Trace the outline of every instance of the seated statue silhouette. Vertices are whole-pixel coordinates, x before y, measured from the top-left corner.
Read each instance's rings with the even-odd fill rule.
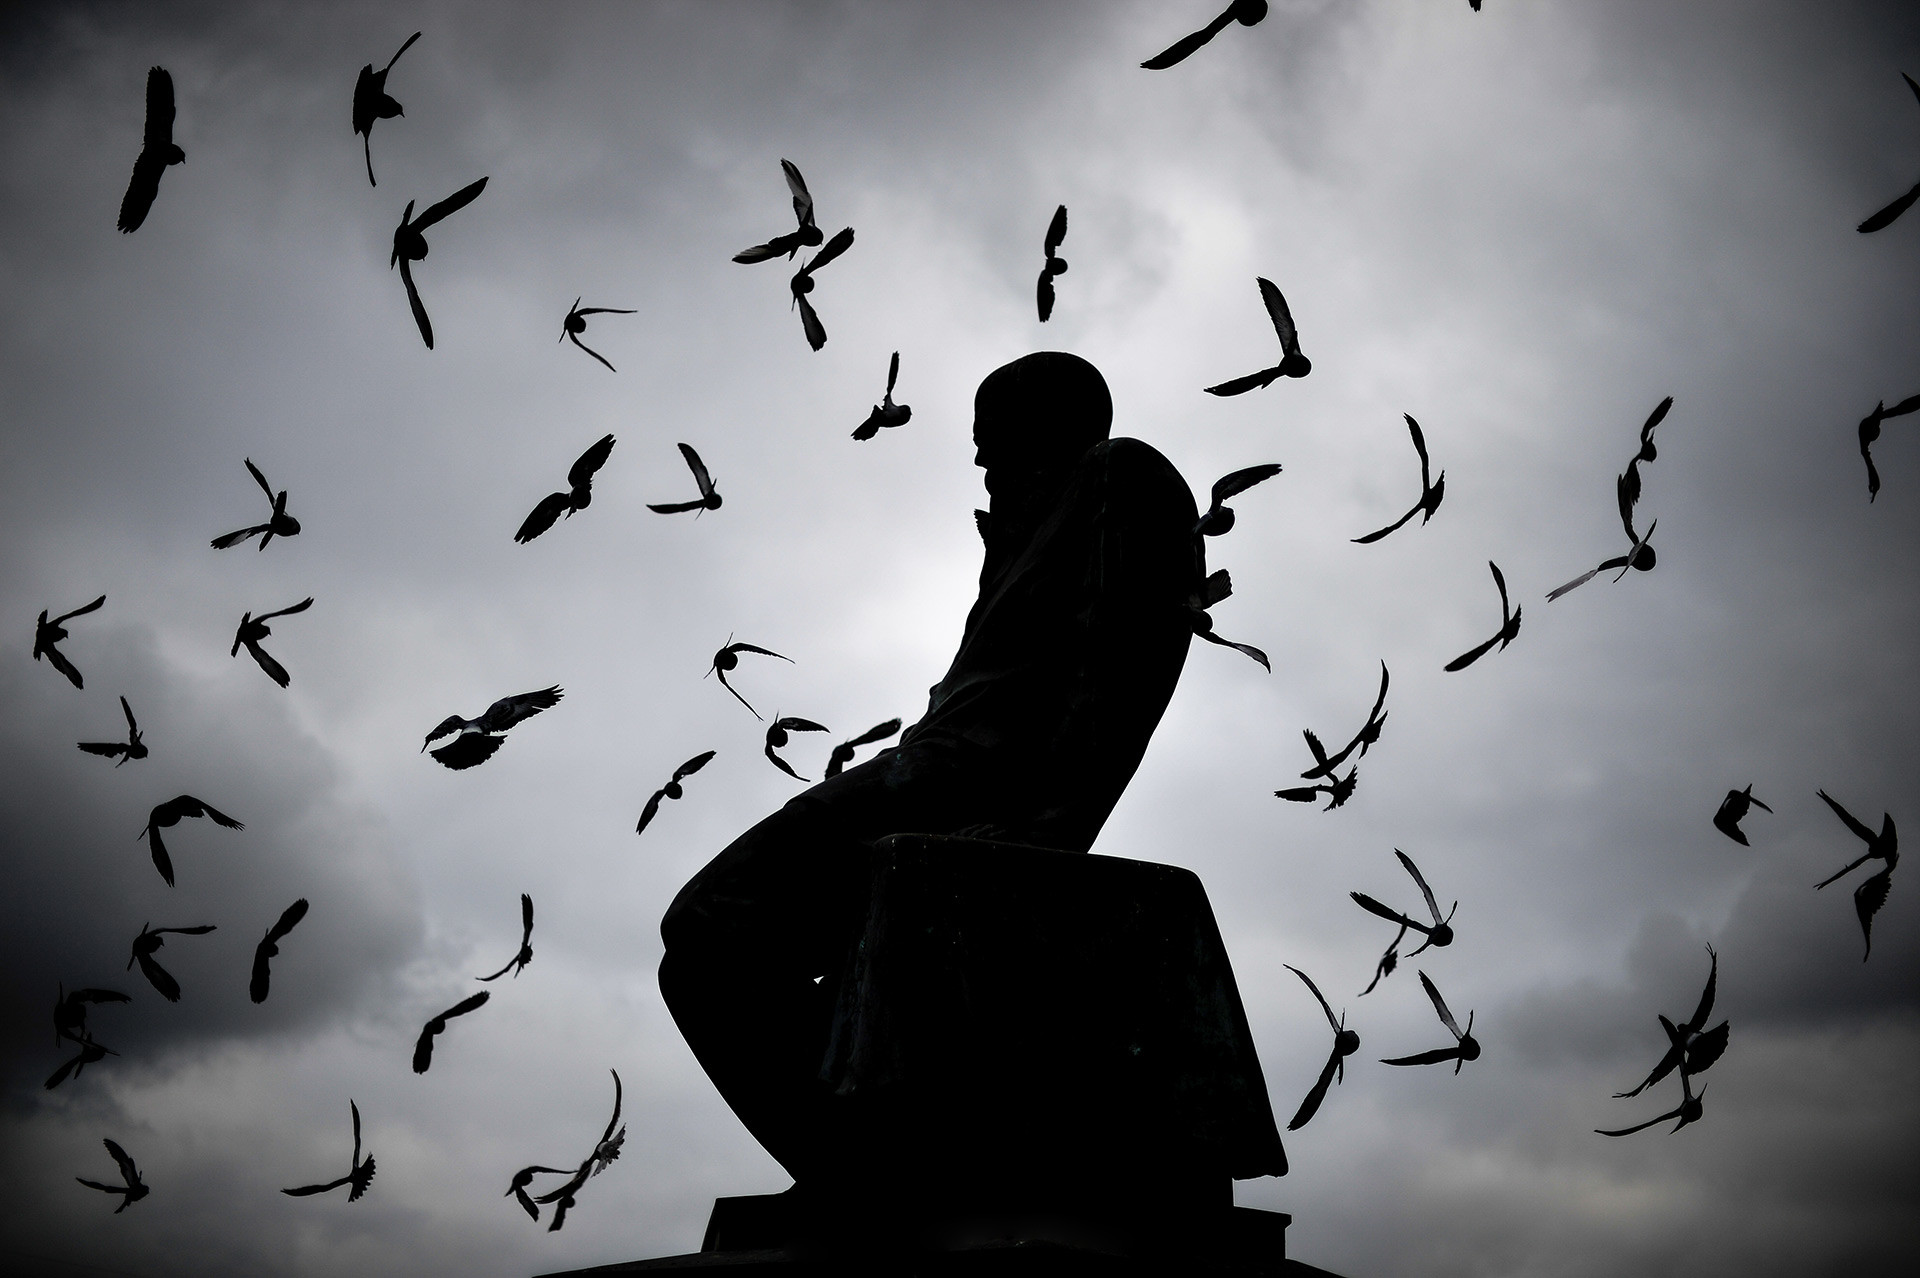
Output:
[[[868,922],[876,842],[904,832],[1028,845],[1035,860],[1087,851],[1130,780],[1175,689],[1192,635],[1190,602],[1205,577],[1192,492],[1173,466],[1153,447],[1131,438],[1108,439],[1113,406],[1104,378],[1090,363],[1070,354],[1040,351],[998,368],[977,389],[973,432],[992,508],[976,514],[985,549],[977,596],[949,671],[932,689],[926,714],[891,749],[802,793],[731,843],[682,889],[665,914],[660,982],[665,1001],[699,1061],[745,1126],[802,1186],[848,1180],[848,1162],[873,1147],[849,1137],[846,1099],[823,1077],[842,976]],[[1285,1170],[1255,1063],[1252,1074],[1272,1154],[1255,1174]],[[1195,880],[1207,934],[1219,942]],[[1244,1042],[1244,1018],[1234,994],[1232,1012]]]

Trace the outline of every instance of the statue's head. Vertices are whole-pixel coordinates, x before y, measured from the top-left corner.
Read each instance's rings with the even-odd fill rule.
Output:
[[[974,418],[975,464],[986,469],[989,492],[1030,485],[1065,472],[1094,445],[1109,437],[1113,403],[1105,380],[1094,366],[1078,356],[1062,352],[1043,351],[1030,354],[996,369],[984,379],[976,393]]]

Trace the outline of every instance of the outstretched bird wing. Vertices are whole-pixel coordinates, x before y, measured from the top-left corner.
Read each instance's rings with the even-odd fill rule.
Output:
[[[134,957],[138,962],[143,974],[158,992],[169,1002],[178,1002],[181,996],[180,986],[176,980],[148,954],[136,953]]]
[[[271,944],[285,938],[305,916],[310,908],[307,898],[300,898],[284,910],[266,935],[266,942]]]
[[[1872,233],[1883,229],[1897,219],[1920,198],[1920,183],[1916,183],[1914,187],[1885,207],[1875,213],[1858,225],[1857,229],[1858,233]]]
[[[284,688],[290,685],[290,676],[283,666],[255,642],[249,638],[244,645],[249,653],[261,668],[275,683]]]
[[[780,162],[785,179],[790,191],[797,224],[802,228],[815,225],[814,202],[799,169],[790,161],[783,158]]]
[[[1856,818],[1822,789],[1816,793],[1855,835],[1871,845],[1876,837],[1874,832]]]
[[[810,275],[843,254],[853,244],[855,236],[852,227],[843,229],[828,240],[814,257],[803,266],[802,272]]]
[[[1257,388],[1263,388],[1277,379],[1279,375],[1279,365],[1255,373],[1204,388],[1204,393],[1222,397],[1235,396]]]
[[[1283,467],[1277,463],[1268,463],[1236,470],[1216,481],[1211,490],[1211,501],[1214,506],[1280,473]]]
[[[280,1190],[286,1196],[307,1196],[327,1192],[348,1184],[352,1181],[354,1175],[350,1174],[330,1182]]]
[[[1871,944],[1871,929],[1873,917],[1884,905],[1890,893],[1891,865],[1861,882],[1854,894],[1854,902],[1857,916],[1861,925],[1866,944],[1863,962],[1870,956]]]
[[[1319,1076],[1288,1125],[1287,1131],[1299,1130],[1314,1116],[1324,1099],[1342,1058],[1337,1045]]]
[[[106,598],[104,594],[87,604],[54,618],[51,624],[56,626],[74,617],[94,612],[103,606]]]
[[[413,224],[415,230],[422,231],[469,204],[485,189],[488,178],[483,177],[443,200],[427,208]]]
[[[1364,893],[1350,892],[1350,896],[1361,908],[1386,920],[1400,924],[1404,928],[1411,925],[1411,921],[1405,916]]]
[[[716,756],[716,751],[709,750],[691,758],[677,768],[673,774],[672,780],[677,782],[699,771]]]
[[[430,756],[451,770],[463,770],[476,766],[490,758],[504,743],[504,737],[478,733],[462,734],[452,743],[431,751]]]
[[[254,619],[258,621],[264,621],[282,616],[295,614],[306,611],[314,602],[313,597],[309,597],[296,604],[279,610],[259,615]]]
[[[1062,243],[1067,232],[1068,218],[1066,206],[1061,203],[1051,219],[1043,241],[1044,254],[1048,257],[1053,257]]]
[[[1338,1033],[1341,1027],[1317,986],[1305,973],[1289,964],[1288,969],[1293,971],[1307,986],[1321,1006],[1331,1027]]]
[[[431,323],[412,276],[409,259],[401,258],[398,263],[400,271],[406,290],[410,307],[420,333],[426,346],[432,350],[434,343]]]
[[[1414,880],[1422,893],[1431,916],[1436,925],[1443,921],[1434,895],[1420,871],[1410,858],[1396,847],[1395,855]]]
[[[492,704],[483,718],[488,731],[501,732],[557,704],[565,693],[556,685],[544,689],[503,698]]]
[[[1439,1017],[1457,1039],[1464,1037],[1453,1016],[1437,988],[1422,970],[1419,974],[1423,986],[1432,1002]]]
[[[542,499],[525,519],[513,538],[516,543],[525,544],[538,537],[551,528],[563,512],[567,511],[571,505],[570,493],[555,492]]]
[[[1413,1066],[1430,1064],[1459,1059],[1459,1047],[1434,1049],[1402,1058],[1382,1058],[1381,1063],[1398,1066]]]
[[[1256,277],[1265,306],[1278,336],[1285,354],[1294,355],[1299,353],[1299,343],[1297,329],[1285,299],[1280,290],[1269,280],[1263,277]]]
[[[1233,8],[1230,4],[1228,9],[1213,19],[1207,26],[1180,39],[1158,54],[1139,64],[1146,69],[1165,69],[1178,64],[1207,43],[1233,20]]]
[[[571,487],[578,488],[589,482],[598,470],[604,466],[615,444],[615,438],[610,432],[584,452],[569,469],[568,482]]]

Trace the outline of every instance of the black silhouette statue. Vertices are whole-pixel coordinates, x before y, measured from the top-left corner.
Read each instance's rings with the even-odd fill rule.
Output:
[[[897,745],[813,786],[732,842],[681,890],[663,919],[662,995],[695,1054],[740,1119],[797,1181],[777,1205],[782,1221],[837,1221],[870,1241],[877,1221],[920,1220],[914,1246],[953,1236],[930,1221],[951,1208],[1056,1219],[1176,1217],[1215,1238],[1257,1236],[1276,1266],[1284,1258],[1284,1216],[1231,1207],[1231,1179],[1285,1173],[1284,1154],[1227,959],[1198,881],[1183,869],[1085,854],[1134,773],[1176,686],[1192,635],[1187,604],[1206,577],[1191,490],[1162,454],[1136,439],[1108,439],[1112,403],[1101,373],[1076,355],[1040,351],[993,371],[975,395],[974,437],[992,508],[975,516],[986,547],[978,592],[952,665]],[[707,1247],[783,1245],[772,1200],[720,1199]]]

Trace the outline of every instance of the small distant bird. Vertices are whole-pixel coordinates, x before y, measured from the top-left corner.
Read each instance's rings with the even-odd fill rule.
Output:
[[[1383,708],[1391,674],[1382,660],[1382,679],[1376,700],[1363,726],[1350,742],[1334,755],[1328,756],[1317,736],[1310,730],[1303,730],[1303,735],[1315,761],[1314,766],[1301,774],[1303,779],[1329,776],[1358,749],[1360,757],[1364,757],[1371,745],[1379,741],[1386,716]]]
[[[576,1195],[588,1179],[604,1170],[620,1156],[626,1131],[619,1123],[622,1103],[622,1087],[617,1071],[612,1071],[616,1088],[615,1104],[612,1115],[600,1141],[564,1184],[534,1200],[538,1204],[557,1204],[554,1217],[549,1227],[549,1233],[561,1229],[567,1212],[574,1204]]]
[[[645,804],[636,827],[636,834],[641,834],[654,818],[663,799],[679,800],[683,795],[682,781],[700,770],[715,757],[716,752],[709,750],[693,757],[676,768],[669,782],[651,795]]]
[[[579,304],[582,298],[578,297],[563,322],[561,341],[572,339],[575,345],[600,362],[610,371],[616,371],[609,361],[580,341],[578,335],[586,330],[587,324],[586,316],[599,313],[634,314],[635,310],[599,307],[582,308]]]
[[[484,177],[425,210],[417,221],[412,219],[414,201],[408,201],[401,223],[394,230],[389,269],[397,264],[406,289],[411,309],[424,342],[430,350],[434,345],[432,328],[411,273],[410,263],[424,259],[430,250],[422,232],[447,216],[471,203],[485,188],[488,178]]]
[[[1497,565],[1490,561],[1489,565],[1501,597],[1503,619],[1501,627],[1491,638],[1448,663],[1444,668],[1448,672],[1458,671],[1467,667],[1498,645],[1502,651],[1520,631],[1522,609],[1518,608],[1509,609],[1509,600],[1503,576]]]
[[[798,775],[775,751],[788,743],[790,732],[799,731],[830,731],[823,725],[800,717],[787,716],[777,718],[766,730],[764,755],[781,770],[791,777],[803,781],[809,780]]]
[[[269,995],[271,977],[270,960],[279,954],[278,945],[308,913],[309,903],[302,897],[285,909],[257,946],[253,960],[249,991],[251,1001],[256,1004],[263,1003]]]
[[[1616,581],[1625,576],[1628,570],[1649,571],[1655,566],[1657,556],[1650,542],[1657,520],[1650,524],[1644,537],[1635,531],[1634,510],[1643,489],[1639,468],[1641,462],[1651,462],[1657,458],[1657,449],[1653,440],[1653,432],[1671,408],[1674,399],[1670,396],[1662,400],[1641,428],[1639,449],[1616,481],[1617,505],[1630,546],[1627,554],[1605,560],[1595,568],[1550,591],[1546,599],[1552,601],[1583,584],[1601,572],[1620,569]]]
[[[1291,802],[1313,802],[1321,794],[1326,794],[1330,800],[1324,811],[1330,811],[1342,806],[1350,799],[1357,785],[1357,766],[1343,778],[1331,774],[1327,782],[1275,791],[1275,796]]]
[[[455,714],[442,721],[424,740],[422,752],[434,741],[451,734],[459,734],[455,741],[432,752],[432,758],[453,770],[462,770],[476,766],[491,757],[505,741],[501,734],[528,718],[558,703],[565,694],[557,685],[542,690],[510,696],[496,701],[479,717],[467,720]]]
[[[1438,990],[1422,970],[1419,977],[1442,1022],[1457,1039],[1455,1047],[1437,1049],[1402,1058],[1383,1059],[1382,1063],[1398,1066],[1410,1066],[1440,1063],[1450,1059],[1456,1062],[1456,1075],[1464,1063],[1478,1059],[1481,1054],[1481,1045],[1470,1035],[1473,1016],[1471,1010],[1466,1031],[1461,1030]]]
[[[313,598],[309,597],[294,605],[255,617],[249,612],[243,614],[243,618],[236,631],[229,656],[235,656],[243,645],[263,671],[283,689],[290,685],[290,676],[283,666],[259,646],[259,641],[271,635],[272,631],[265,623],[273,618],[305,612],[312,604]]]
[[[1632,1134],[1670,1119],[1678,1118],[1673,1133],[1702,1118],[1704,1087],[1699,1097],[1695,1096],[1690,1085],[1690,1075],[1683,1071],[1681,1075],[1683,1090],[1683,1102],[1671,1111],[1627,1128],[1610,1130],[1594,1129],[1596,1133],[1611,1137],[1620,1137]]]
[[[63,623],[75,617],[92,612],[104,606],[105,594],[91,602],[49,621],[47,611],[43,609],[37,621],[33,656],[37,662],[44,655],[52,666],[69,680],[77,688],[83,688],[83,676],[54,645],[70,636]]]
[[[62,985],[58,987],[57,1001],[53,1011],[56,1047],[63,1038],[82,1045],[93,1041],[86,1025],[89,1004],[131,1002],[130,996],[122,992],[98,988],[84,988],[69,992]]]
[[[529,964],[533,956],[530,940],[534,919],[534,908],[529,894],[522,893],[521,897],[522,937],[518,951],[510,962],[491,975],[475,978],[489,983],[511,971],[516,979],[522,969]]]
[[[370,159],[370,133],[375,121],[404,115],[402,105],[385,92],[386,78],[398,59],[423,33],[415,32],[404,43],[385,67],[376,73],[371,63],[365,65],[360,72],[354,90],[352,106],[353,131],[363,137],[363,148],[370,185],[376,186]]]
[[[1817,794],[1853,833],[1867,844],[1867,852],[1815,886],[1822,889],[1873,858],[1885,861],[1884,868],[1867,878],[1856,888],[1853,900],[1866,942],[1863,963],[1870,956],[1872,919],[1884,905],[1890,892],[1890,876],[1899,859],[1896,828],[1890,813],[1883,813],[1883,826],[1877,834],[1854,817],[1822,789]]]
[[[1882,421],[1887,418],[1907,415],[1920,409],[1920,394],[1903,400],[1890,409],[1886,408],[1883,400],[1876,404],[1875,410],[1859,422],[1858,432],[1860,451],[1867,467],[1869,496],[1870,502],[1874,501],[1881,486],[1880,477],[1871,454],[1871,445],[1880,438]]]
[[[361,1122],[357,1104],[350,1099],[354,1134],[354,1146],[349,1174],[340,1178],[326,1183],[281,1190],[284,1195],[299,1197],[327,1192],[345,1185],[349,1186],[348,1202],[357,1201],[366,1191],[375,1174],[375,1161],[370,1152],[363,1162],[361,1158]]]
[[[176,979],[153,959],[154,953],[164,945],[163,934],[202,935],[216,930],[215,925],[201,925],[192,927],[150,928],[143,922],[142,932],[133,940],[128,966],[130,970],[137,960],[147,980],[168,1002],[178,1002],[181,996],[180,987]]]
[[[1214,622],[1208,610],[1215,604],[1231,596],[1232,590],[1230,574],[1224,568],[1209,575],[1194,594],[1189,597],[1187,608],[1190,629],[1195,636],[1210,643],[1234,649],[1254,660],[1271,674],[1270,661],[1262,650],[1251,645],[1228,640],[1216,634],[1213,629]]]
[[[1713,818],[1711,823],[1729,838],[1743,846],[1750,846],[1749,842],[1739,825],[1749,811],[1750,806],[1756,806],[1772,814],[1773,809],[1763,801],[1752,795],[1752,785],[1741,789],[1730,789]]]
[[[1408,856],[1396,848],[1395,855],[1417,884],[1423,896],[1432,922],[1428,924],[1420,923],[1406,914],[1393,910],[1366,894],[1351,891],[1350,896],[1362,908],[1399,926],[1398,932],[1377,966],[1373,981],[1361,995],[1371,992],[1383,976],[1391,974],[1398,962],[1397,946],[1408,930],[1417,931],[1425,937],[1421,945],[1406,957],[1413,957],[1430,947],[1445,948],[1456,938],[1449,921],[1458,907],[1457,900],[1443,919],[1438,909],[1435,897],[1420,871]]]
[[[1211,490],[1211,506],[1197,520],[1193,530],[1196,537],[1219,536],[1231,531],[1236,522],[1235,512],[1223,502],[1282,472],[1282,466],[1276,462],[1241,469],[1230,473],[1214,483]]]
[[[258,549],[263,551],[274,536],[289,537],[299,534],[301,526],[297,519],[285,512],[289,491],[283,490],[276,494],[262,472],[248,458],[243,460],[247,469],[266,494],[271,506],[268,523],[243,528],[213,539],[210,544],[213,548],[224,549],[237,546],[256,534],[262,535]]]
[[[748,248],[735,255],[732,260],[738,263],[751,264],[782,256],[791,259],[799,248],[818,246],[824,238],[815,221],[814,203],[802,175],[795,165],[783,158],[780,164],[792,197],[793,210],[798,224],[796,231],[777,236],[766,243]]]
[[[1336,1035],[1331,1054],[1321,1073],[1288,1125],[1289,1132],[1300,1129],[1315,1115],[1337,1074],[1340,1082],[1344,1082],[1344,1059],[1357,1051],[1361,1041],[1356,1032],[1344,1026],[1344,1011],[1337,1021],[1327,1002],[1312,980],[1302,970],[1286,965],[1304,982],[1320,1004]]]
[[[1662,1015],[1658,1018],[1668,1039],[1668,1050],[1643,1082],[1630,1090],[1614,1094],[1615,1099],[1633,1098],[1660,1081],[1678,1067],[1684,1077],[1704,1072],[1724,1053],[1729,1033],[1729,1022],[1723,1020],[1719,1026],[1708,1029],[1706,1023],[1712,1013],[1717,989],[1717,954],[1709,945],[1710,972],[1693,1014],[1685,1021],[1676,1024]]]
[[[91,1039],[80,1040],[80,1051],[75,1057],[63,1063],[44,1083],[44,1089],[53,1090],[70,1077],[77,1078],[87,1065],[102,1061],[106,1055],[117,1055],[118,1053]]]
[[[588,449],[574,462],[568,473],[569,491],[553,493],[542,499],[527,517],[514,536],[515,543],[525,544],[547,531],[563,513],[567,517],[591,505],[593,477],[608,459],[616,441],[612,434],[607,434]]]
[[[1422,473],[1422,492],[1417,502],[1402,516],[1390,525],[1353,540],[1356,544],[1372,544],[1402,527],[1416,514],[1421,514],[1423,526],[1437,511],[1444,497],[1444,470],[1438,480],[1430,480],[1430,462],[1422,430],[1417,421],[1408,414],[1403,414],[1419,459]]]
[[[525,1190],[531,1185],[534,1176],[543,1173],[563,1175],[571,1175],[568,1169],[557,1168],[535,1165],[520,1169],[514,1174],[509,1189],[504,1196],[514,1197],[534,1221],[539,1220],[539,1208]]]
[[[133,1202],[141,1200],[149,1194],[149,1188],[141,1179],[135,1163],[122,1147],[110,1138],[103,1138],[103,1144],[116,1163],[123,1182],[119,1187],[77,1177],[77,1181],[87,1187],[111,1194],[122,1195],[122,1201],[113,1214],[118,1214]]]
[[[172,865],[160,833],[161,829],[175,825],[184,818],[206,817],[223,828],[240,831],[245,828],[243,824],[190,795],[184,794],[150,809],[149,823],[135,838],[146,837],[149,841],[151,857],[156,867],[169,886],[175,884]]]
[[[1270,281],[1262,277],[1256,277],[1263,300],[1282,347],[1283,357],[1281,363],[1253,374],[1204,388],[1205,392],[1222,397],[1235,396],[1257,388],[1264,388],[1281,376],[1297,378],[1306,376],[1311,370],[1311,361],[1301,353],[1297,330],[1286,301],[1278,288]]]
[[[142,225],[158,193],[160,180],[166,168],[186,161],[185,152],[172,141],[175,115],[175,92],[170,72],[157,66],[149,69],[146,88],[146,112],[142,150],[137,158],[118,216],[117,227],[123,233],[131,233]]]
[[[1872,233],[1881,230],[1897,219],[1920,198],[1920,183],[1916,183],[1909,191],[1861,223],[1857,228],[1858,233]],[[1910,76],[1903,72],[1902,77],[1914,93],[1916,100],[1920,100],[1920,85]]]
[[[1041,323],[1049,319],[1055,303],[1054,277],[1066,273],[1068,262],[1055,252],[1064,240],[1068,222],[1066,206],[1062,204],[1057,209],[1051,220],[1043,242],[1044,262],[1038,277],[1036,289],[1037,313]]]
[[[697,452],[689,445],[683,442],[677,446],[690,470],[701,495],[697,500],[673,503],[648,504],[648,510],[663,514],[682,513],[689,510],[699,511],[716,510],[724,503],[722,497],[717,491],[707,468]]]
[[[804,334],[811,348],[816,351],[822,349],[827,339],[826,332],[807,296],[814,288],[813,273],[844,253],[854,242],[853,228],[844,228],[833,237],[790,278],[790,290],[794,304],[799,308]]]
[[[865,440],[873,438],[880,429],[902,425],[911,419],[912,410],[909,406],[895,404],[892,395],[899,369],[899,351],[894,351],[891,357],[887,381],[882,403],[874,406],[866,420],[851,433],[854,440]]]
[[[900,731],[903,721],[897,717],[888,720],[849,740],[833,747],[823,775],[828,778],[839,775],[845,765],[852,762],[857,748],[887,739]]]
[[[80,750],[105,757],[120,757],[116,767],[123,765],[126,761],[146,758],[150,752],[143,742],[143,736],[125,697],[121,695],[120,700],[128,727],[128,739],[125,743],[113,742],[81,742],[76,744]]]
[[[469,1013],[484,1005],[490,997],[490,992],[483,991],[472,995],[427,1021],[416,1042],[412,1062],[412,1070],[417,1074],[424,1074],[430,1068],[435,1038],[446,1029],[449,1020]]]
[[[1237,21],[1248,28],[1258,23],[1268,14],[1267,0],[1233,0],[1229,7],[1202,29],[1183,37],[1165,50],[1140,64],[1145,69],[1166,69],[1182,61],[1209,42],[1232,22]]]
[[[739,664],[739,652],[748,652],[777,658],[792,663],[792,659],[767,649],[747,643],[734,643],[729,635],[729,642],[714,655],[709,673],[718,675],[720,683],[759,719],[763,718],[727,680],[727,672],[735,669]]]

